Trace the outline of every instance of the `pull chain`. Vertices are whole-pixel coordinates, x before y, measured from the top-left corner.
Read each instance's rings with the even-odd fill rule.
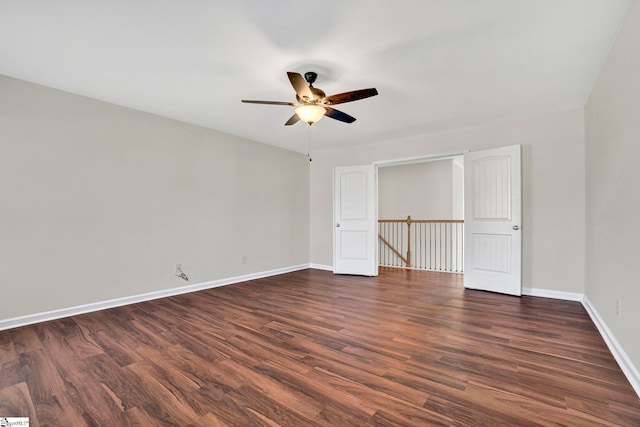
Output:
[[[312,160],[312,159],[310,155],[310,147],[311,129],[311,125],[309,125],[308,130],[308,138],[307,151],[307,155],[310,163]]]

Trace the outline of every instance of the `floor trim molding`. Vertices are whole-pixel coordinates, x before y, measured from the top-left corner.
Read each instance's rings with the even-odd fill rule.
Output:
[[[624,374],[638,396],[640,397],[640,373],[629,358],[626,353],[589,299],[585,296],[581,302],[594,323]]]
[[[124,297],[44,312],[31,314],[7,319],[0,320],[0,331],[28,325],[86,313],[162,298],[172,296],[218,287],[227,285],[286,273],[310,268],[310,264],[302,264],[300,265],[287,267],[211,281],[175,288]]]
[[[322,270],[329,271],[333,271],[333,266],[329,265],[318,264],[314,263],[310,263],[309,266],[309,268]]]
[[[536,288],[522,288],[522,295],[531,296],[550,298],[556,299],[573,301],[577,301],[581,302],[585,296],[580,293],[574,293],[562,291],[551,290]]]

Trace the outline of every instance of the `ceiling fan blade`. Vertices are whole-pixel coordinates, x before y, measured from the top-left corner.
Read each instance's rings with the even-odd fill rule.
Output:
[[[378,91],[374,88],[370,88],[368,89],[364,89],[342,93],[328,96],[323,99],[322,103],[330,105],[334,105],[358,100],[378,95]]]
[[[250,100],[241,100],[241,102],[246,103],[262,104],[275,105],[283,105],[294,106],[298,105],[298,104],[291,102],[270,101]]]
[[[289,126],[294,124],[298,122],[300,119],[297,113],[294,113],[285,124],[285,126]]]
[[[344,122],[348,123],[352,123],[357,119],[343,112],[330,107],[325,107],[325,116]]]
[[[299,98],[304,99],[313,99],[313,95],[310,89],[302,75],[298,73],[292,72],[287,72],[288,77],[291,83]]]

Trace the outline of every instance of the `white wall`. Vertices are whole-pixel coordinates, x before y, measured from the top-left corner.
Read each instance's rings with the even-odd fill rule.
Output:
[[[187,285],[172,275],[177,262],[191,278],[190,284],[309,263],[309,162],[305,156],[206,129],[0,76],[0,287],[0,320]],[[241,264],[241,255],[247,255],[247,264]]]
[[[464,219],[464,175],[463,158],[457,158],[452,163],[452,192],[453,196],[452,201],[452,219]]]
[[[378,171],[378,218],[383,219],[405,219],[409,215],[414,219],[452,219],[453,199],[453,178],[452,165],[453,161],[451,159],[394,166],[380,167]]]
[[[369,145],[364,150],[360,147],[349,147],[338,149],[315,149],[311,173],[311,263],[332,265],[332,166],[364,164],[379,161],[449,153],[466,149],[477,150],[521,143],[523,151],[523,287],[580,293],[584,292],[584,205],[585,201],[584,164],[584,116],[582,108],[573,110],[502,121],[491,125],[439,133]]]
[[[640,282],[638,271],[640,256],[640,168],[637,163],[640,158],[640,50],[638,46],[640,39],[640,2],[633,1],[617,40],[596,84],[585,109],[586,137],[586,294],[637,369],[640,368]],[[621,315],[616,317],[616,299],[621,301]]]

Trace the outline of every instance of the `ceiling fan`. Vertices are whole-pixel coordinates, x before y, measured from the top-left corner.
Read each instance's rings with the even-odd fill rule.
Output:
[[[292,72],[287,72],[288,77],[296,93],[297,103],[290,102],[248,100],[241,100],[245,103],[275,105],[286,105],[296,107],[295,112],[284,125],[289,126],[294,124],[301,120],[311,125],[319,120],[324,116],[347,123],[353,122],[357,119],[330,106],[334,105],[354,101],[378,95],[376,88],[363,89],[327,96],[324,91],[313,86],[317,78],[317,73],[313,72],[305,72],[304,79],[300,73]]]

